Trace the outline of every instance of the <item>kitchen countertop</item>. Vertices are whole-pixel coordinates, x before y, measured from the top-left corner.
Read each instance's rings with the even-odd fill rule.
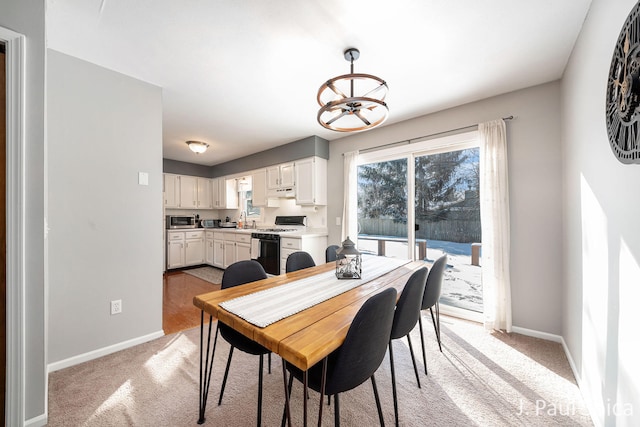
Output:
[[[282,237],[296,238],[309,237],[322,237],[328,235],[328,230],[321,228],[309,228],[303,231],[283,232],[272,234],[278,234]],[[195,228],[191,229],[168,229],[167,232],[205,231],[209,231],[242,234],[260,233],[259,229],[248,229],[226,228]]]

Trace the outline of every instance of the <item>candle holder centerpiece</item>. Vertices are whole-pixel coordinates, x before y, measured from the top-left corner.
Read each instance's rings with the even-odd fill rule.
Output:
[[[361,253],[356,248],[354,242],[350,240],[348,236],[347,236],[346,240],[342,242],[342,245],[336,252],[337,257],[336,262],[336,270],[335,274],[338,279],[362,279],[362,262]]]

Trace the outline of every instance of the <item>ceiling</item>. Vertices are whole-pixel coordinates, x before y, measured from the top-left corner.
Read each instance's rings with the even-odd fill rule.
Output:
[[[442,0],[267,0],[47,0],[47,47],[162,87],[163,91],[163,158],[205,165],[217,164],[314,135],[331,140],[349,135],[327,130],[317,124],[317,90],[327,79],[349,72],[349,65],[342,53],[348,47],[357,47],[362,55],[354,64],[355,72],[373,74],[387,81],[390,90],[386,99],[390,113],[385,125],[560,78],[592,0],[458,0],[454,2]],[[184,141],[196,139],[211,144],[207,153],[196,155],[189,150]]]

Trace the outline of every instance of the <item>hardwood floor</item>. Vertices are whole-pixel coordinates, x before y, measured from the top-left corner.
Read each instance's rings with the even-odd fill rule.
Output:
[[[180,271],[165,273],[163,277],[163,329],[165,334],[169,334],[192,328],[200,325],[201,311],[193,305],[193,297],[197,295],[220,289],[220,285],[216,285]]]

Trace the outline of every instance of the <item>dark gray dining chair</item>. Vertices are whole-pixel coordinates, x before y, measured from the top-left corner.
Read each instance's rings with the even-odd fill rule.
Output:
[[[393,340],[400,339],[406,336],[408,343],[410,353],[417,382],[419,388],[421,388],[416,362],[409,333],[415,328],[421,313],[421,304],[427,278],[428,270],[425,266],[414,272],[408,279],[398,300],[395,311],[389,343],[389,349],[391,372],[395,420],[395,426],[399,425],[396,379],[392,344]]]
[[[336,261],[338,257],[336,252],[339,248],[339,246],[337,245],[331,245],[326,248],[325,253],[325,259],[326,263]]]
[[[230,327],[222,322],[218,321],[218,327],[216,331],[216,341],[219,330],[221,336],[230,344],[230,348],[220,393],[218,405],[221,404],[227,380],[234,349],[237,349],[249,354],[259,355],[258,388],[257,426],[261,426],[262,406],[263,362],[265,353],[269,355],[269,365],[271,352],[266,348]],[[256,260],[244,260],[231,264],[224,272],[221,285],[221,289],[225,289],[251,282],[267,278],[267,275],[262,266]],[[215,352],[215,341],[213,351]]]
[[[334,396],[334,423],[335,427],[340,427],[340,417],[339,394],[355,388],[369,379],[371,380],[380,422],[384,426],[383,415],[374,375],[384,358],[390,337],[397,294],[395,288],[388,288],[383,291],[371,297],[366,301],[355,315],[342,345],[320,362],[310,368],[307,372],[307,383],[311,389],[321,394],[320,399],[318,425],[322,425],[322,409],[324,405],[322,401],[324,396]],[[302,383],[304,379],[303,371],[292,365],[284,363],[287,370],[291,373],[288,386],[288,395],[290,395],[294,376]],[[323,383],[323,369],[326,374]]]
[[[313,259],[310,254],[304,251],[298,251],[292,253],[287,257],[285,269],[287,273],[315,266],[315,263]]]
[[[430,311],[440,351],[442,352],[440,325],[439,299],[441,295],[444,272],[447,264],[447,254],[444,254],[434,262],[428,275],[422,301],[421,310],[429,309]],[[422,323],[422,316],[419,316],[419,323],[423,357],[425,372],[428,376],[427,370],[426,353],[424,339],[424,335]],[[435,309],[435,317],[434,314],[434,307]]]

